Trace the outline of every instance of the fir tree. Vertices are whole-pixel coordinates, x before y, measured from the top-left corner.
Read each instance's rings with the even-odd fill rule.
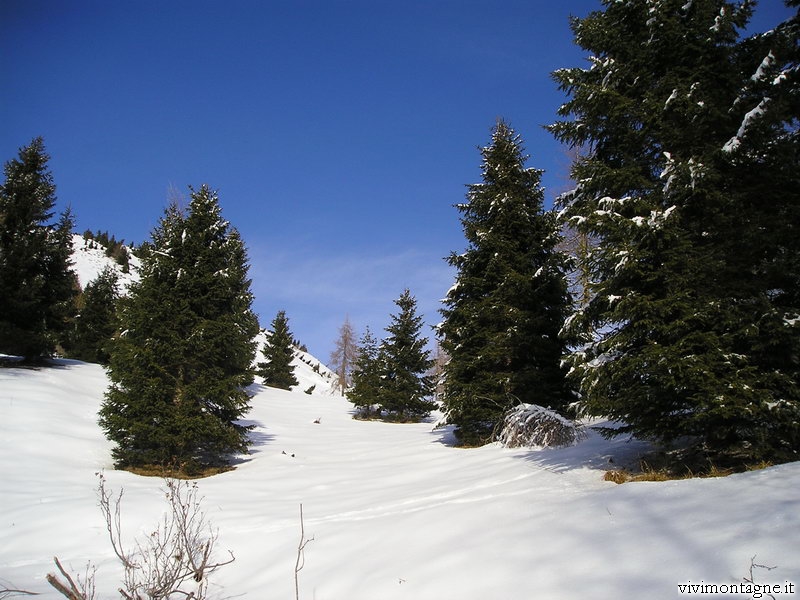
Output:
[[[273,387],[288,390],[299,383],[294,374],[295,367],[292,362],[294,356],[293,343],[293,337],[288,326],[288,319],[284,311],[279,311],[271,325],[272,330],[262,351],[265,361],[258,364],[258,373],[264,380],[264,384]]]
[[[433,363],[426,348],[429,339],[420,336],[422,325],[422,317],[416,314],[416,300],[407,288],[395,302],[400,312],[391,316],[391,323],[386,329],[388,335],[379,347],[378,360],[380,367],[381,381],[377,402],[390,420],[418,420],[429,415],[437,405],[429,398],[433,391],[433,383],[428,373]]]
[[[248,429],[236,422],[249,410],[249,397],[245,388],[253,379],[252,367],[258,323],[251,309],[252,299],[245,248],[237,232],[222,217],[216,194],[206,186],[191,192],[191,201],[185,216],[173,203],[152,233],[152,241],[142,248],[141,281],[131,286],[130,295],[120,301],[121,335],[113,342],[109,370],[111,384],[100,412],[100,424],[116,446],[112,453],[119,467],[154,465],[178,467],[192,474],[206,467],[225,466],[230,453],[247,451]]]
[[[521,138],[501,119],[492,131],[492,143],[481,151],[483,182],[468,186],[467,203],[458,205],[468,248],[463,254],[452,254],[448,262],[457,268],[456,283],[447,293],[440,332],[443,348],[450,357],[445,366],[443,397],[448,420],[457,426],[456,432],[461,443],[471,445],[485,443],[508,408],[519,402],[532,403],[564,410],[570,398],[561,361],[564,346],[558,334],[569,309],[564,256],[556,249],[559,239],[555,216],[543,208],[544,196],[540,183],[541,171],[527,167]]]
[[[560,141],[592,149],[572,166],[578,187],[564,198],[564,216],[575,228],[597,237],[598,245],[591,253],[592,281],[590,302],[570,320],[568,330],[584,343],[569,359],[587,413],[607,415],[628,425],[608,434],[630,433],[666,442],[691,439],[694,448],[713,456],[734,456],[746,460],[792,456],[799,450],[800,394],[798,387],[797,269],[798,173],[796,43],[787,41],[787,31],[742,42],[739,34],[750,18],[752,3],[735,4],[721,0],[667,1],[655,4],[604,2],[605,10],[573,22],[577,43],[593,55],[591,67],[562,69],[553,76],[571,98],[559,111],[566,119],[549,127]],[[767,93],[781,100],[765,101]]]
[[[117,330],[117,317],[116,308],[119,298],[118,283],[119,277],[116,270],[107,266],[94,280],[88,283],[80,299],[81,308],[76,318],[68,349],[68,356],[80,360],[103,364],[107,364],[110,358],[109,350],[113,335]]]
[[[348,389],[346,394],[349,401],[356,407],[358,416],[369,417],[373,406],[378,402],[381,384],[381,371],[378,352],[378,343],[367,326],[357,346],[357,351],[352,376],[352,386]]]
[[[68,325],[78,287],[70,262],[73,220],[69,210],[64,212],[57,223],[50,223],[56,199],[53,179],[47,164],[49,160],[42,138],[35,138],[28,147],[20,149],[18,158],[7,162],[4,169],[5,180],[0,189],[0,352],[22,356],[29,361],[35,361],[53,353]]]

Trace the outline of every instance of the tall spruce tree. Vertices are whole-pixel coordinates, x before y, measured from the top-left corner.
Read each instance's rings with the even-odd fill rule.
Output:
[[[540,183],[541,171],[527,167],[522,140],[506,122],[499,120],[492,132],[491,144],[481,150],[483,183],[469,185],[466,203],[457,206],[469,248],[462,254],[452,254],[447,261],[457,269],[456,282],[446,295],[440,332],[443,347],[450,358],[444,368],[443,400],[448,422],[457,425],[456,433],[461,444],[475,445],[487,442],[507,409],[519,402],[534,403],[563,411],[571,398],[560,362],[565,347],[558,334],[571,307],[565,274],[566,259],[556,248],[559,238],[555,215],[543,209],[544,195]]]
[[[71,270],[72,232],[74,224],[69,210],[65,211],[56,223],[51,223],[56,199],[53,178],[48,166],[49,159],[42,138],[36,138],[26,147],[20,149],[18,158],[6,163],[4,169],[5,180],[0,189],[0,353],[19,355],[30,361],[36,361],[53,353],[67,328],[78,286],[76,277]]]
[[[381,382],[381,371],[379,359],[378,344],[369,327],[366,327],[364,333],[359,341],[352,376],[352,386],[348,389],[346,394],[348,399],[357,408],[357,416],[369,417],[373,406],[377,404],[380,392]]]
[[[110,346],[113,336],[117,330],[117,303],[120,296],[118,288],[119,276],[114,268],[107,266],[94,280],[88,283],[80,298],[80,310],[74,321],[74,328],[70,337],[67,353],[71,358],[96,363],[107,364],[110,358]]]
[[[609,434],[631,433],[664,442],[691,440],[693,449],[718,458],[782,460],[797,455],[800,439],[800,391],[798,387],[798,225],[797,29],[786,25],[770,35],[742,41],[739,34],[751,15],[752,3],[736,4],[719,0],[624,2],[604,1],[604,10],[572,22],[577,43],[592,54],[591,67],[560,69],[553,77],[570,98],[559,111],[566,119],[549,127],[560,141],[590,150],[572,166],[577,188],[563,198],[565,219],[573,226],[596,237],[600,245],[591,252],[592,284],[590,301],[570,320],[568,329],[584,343],[569,359],[586,412],[610,416],[627,424]]]
[[[294,341],[288,325],[288,320],[285,311],[279,311],[271,324],[271,332],[262,351],[265,361],[258,363],[258,373],[264,380],[265,385],[287,390],[299,383],[294,374],[295,367],[292,363],[294,355]]]
[[[433,363],[426,348],[429,339],[420,336],[422,325],[422,317],[416,314],[416,300],[407,288],[395,302],[400,311],[396,314],[391,315],[391,323],[386,329],[388,335],[379,347],[378,360],[381,381],[377,402],[388,420],[418,420],[429,415],[436,405],[430,398],[433,391],[433,383],[429,371]]]
[[[245,248],[236,230],[222,218],[217,195],[204,185],[199,191],[191,190],[191,201],[185,215],[174,205],[170,205],[152,235],[152,241],[142,247],[141,281],[131,286],[130,295],[120,302],[121,333],[112,346],[109,374],[111,383],[100,412],[100,423],[110,440],[117,442],[113,454],[118,466],[125,468],[149,465],[175,467],[192,474],[206,467],[225,466],[231,452],[245,452],[248,445],[247,427],[236,422],[249,410],[249,397],[245,388],[253,379],[254,338],[258,331],[258,321],[251,309],[252,299]]]

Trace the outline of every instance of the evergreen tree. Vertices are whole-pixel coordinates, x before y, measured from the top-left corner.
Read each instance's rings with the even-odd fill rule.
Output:
[[[5,180],[0,189],[0,352],[22,356],[30,362],[52,354],[66,329],[72,313],[73,300],[78,288],[70,262],[73,220],[69,210],[65,211],[57,223],[50,223],[56,199],[53,179],[47,164],[49,160],[42,138],[35,138],[28,147],[20,149],[18,158],[7,162],[4,169]]]
[[[400,312],[391,316],[391,323],[386,329],[388,335],[379,347],[378,360],[380,366],[381,380],[377,402],[388,418],[394,420],[418,420],[428,415],[437,406],[429,397],[433,391],[433,383],[428,372],[433,363],[426,348],[429,339],[420,336],[422,325],[422,317],[416,314],[416,300],[407,288],[395,302]]]
[[[443,398],[448,421],[457,426],[456,433],[461,443],[471,445],[486,443],[506,411],[518,402],[533,403],[563,411],[570,399],[563,368],[560,363],[564,346],[558,334],[571,305],[565,275],[565,258],[556,248],[559,238],[555,216],[543,209],[544,195],[540,183],[541,171],[527,167],[521,138],[501,119],[493,129],[491,145],[481,150],[483,183],[469,185],[466,203],[458,205],[468,248],[463,254],[451,254],[448,262],[457,268],[456,283],[447,293],[440,332],[443,347],[450,358],[445,367]]]
[[[258,373],[264,380],[265,385],[287,390],[299,383],[294,374],[295,367],[292,362],[294,356],[293,343],[293,338],[288,326],[288,319],[284,311],[279,311],[271,325],[272,330],[262,351],[265,361],[258,364],[259,369]]]
[[[81,307],[77,316],[68,349],[68,355],[74,359],[103,364],[107,364],[110,358],[109,350],[113,335],[117,330],[117,317],[116,308],[119,297],[118,283],[119,277],[116,270],[107,266],[94,280],[88,283],[81,297]]]
[[[358,350],[355,337],[355,333],[348,317],[346,317],[344,323],[339,329],[339,336],[335,342],[335,346],[330,358],[330,366],[337,376],[336,385],[343,395],[352,384],[352,374],[354,363],[356,362]]]
[[[352,386],[348,389],[346,394],[348,399],[357,409],[360,416],[369,417],[372,408],[378,401],[381,384],[381,371],[378,353],[378,343],[367,326],[357,346],[357,351],[352,376]]]
[[[246,387],[253,379],[252,367],[258,323],[251,309],[252,299],[245,248],[236,230],[223,219],[216,194],[206,186],[192,192],[187,214],[183,214],[174,204],[169,206],[142,252],[141,279],[120,302],[121,335],[113,342],[109,370],[111,384],[100,412],[100,423],[109,438],[118,444],[112,453],[119,467],[154,465],[177,467],[193,473],[205,467],[225,466],[229,453],[246,451],[248,444],[247,428],[237,423],[250,407]]]
[[[549,127],[559,140],[592,149],[573,164],[573,177],[580,185],[563,199],[565,219],[581,231],[596,236],[599,246],[591,251],[592,284],[590,301],[570,320],[568,330],[584,343],[570,358],[572,373],[581,389],[583,410],[621,420],[627,425],[608,434],[630,433],[666,442],[687,438],[706,455],[751,459],[792,457],[800,450],[800,391],[798,387],[798,225],[797,38],[788,24],[772,34],[742,41],[739,34],[751,16],[752,3],[735,4],[718,0],[667,0],[658,3],[606,2],[604,10],[572,23],[577,43],[593,55],[591,67],[562,69],[553,76],[571,98],[559,111],[566,119]]]

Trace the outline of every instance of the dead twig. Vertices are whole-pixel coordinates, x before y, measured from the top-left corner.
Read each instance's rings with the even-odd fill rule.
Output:
[[[305,537],[303,511],[303,506],[301,502],[300,507],[300,519],[301,531],[300,542],[298,546],[296,563],[294,572],[295,588],[295,594],[296,600],[299,600],[299,581],[298,574],[303,568],[305,563],[304,550],[308,543],[314,540],[313,536],[307,540]]]

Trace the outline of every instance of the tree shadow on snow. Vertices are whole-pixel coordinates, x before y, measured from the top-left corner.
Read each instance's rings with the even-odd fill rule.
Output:
[[[247,455],[243,454],[233,457],[231,461],[231,465],[240,465],[251,461],[253,456],[261,452],[263,447],[275,440],[275,436],[266,432],[264,424],[259,421],[242,419],[237,421],[237,424],[247,427],[254,427],[248,432],[249,448]]]
[[[585,428],[586,438],[572,446],[556,448],[534,448],[518,456],[552,472],[561,473],[574,469],[587,468],[602,471],[621,468],[638,467],[639,461],[653,449],[653,445],[649,442],[624,435],[609,439],[604,438],[594,427],[614,427],[612,422],[596,422]]]

